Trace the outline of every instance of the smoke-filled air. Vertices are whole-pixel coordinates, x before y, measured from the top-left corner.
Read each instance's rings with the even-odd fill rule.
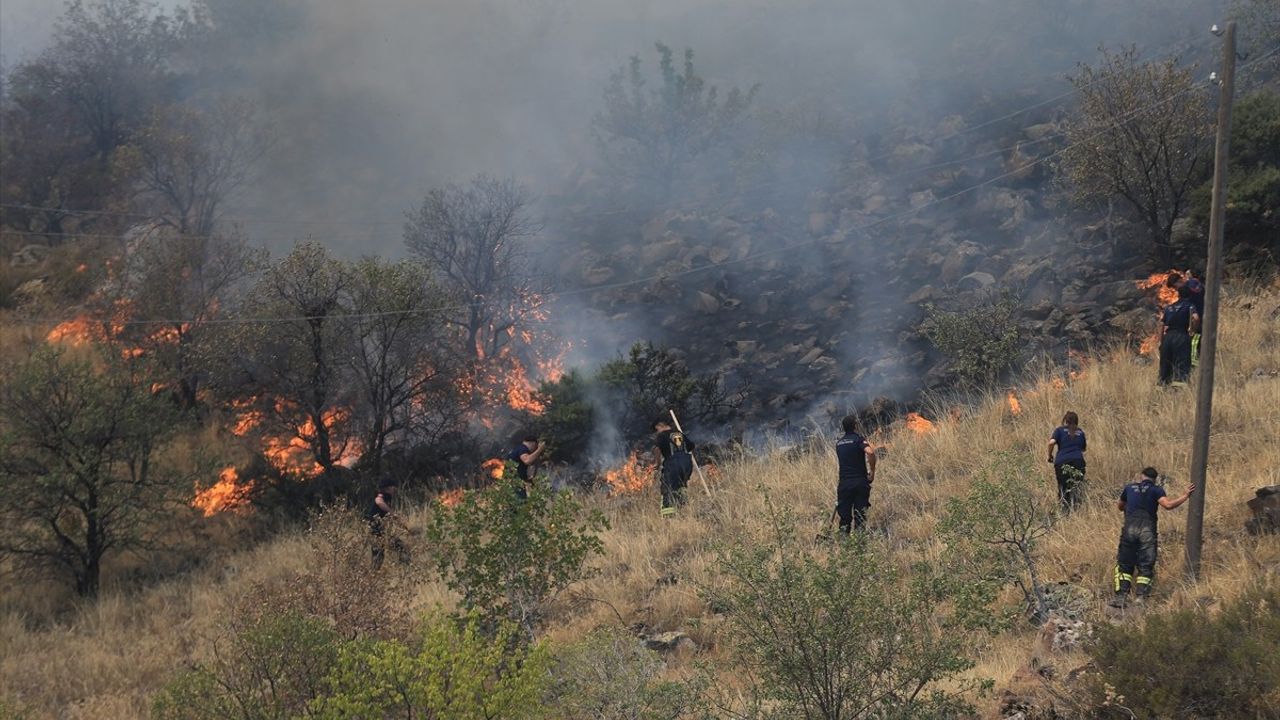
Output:
[[[1280,717],[1276,568],[1280,566],[1280,414],[1280,4],[1275,0],[368,0],[5,0],[0,9],[0,718],[448,718],[735,719]]]

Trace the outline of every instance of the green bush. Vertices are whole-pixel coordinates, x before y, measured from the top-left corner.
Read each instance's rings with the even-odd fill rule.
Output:
[[[450,588],[461,595],[464,608],[481,612],[492,621],[502,619],[516,622],[531,637],[542,621],[547,604],[568,586],[591,575],[586,560],[604,551],[597,533],[609,526],[599,511],[587,512],[570,493],[553,493],[541,479],[531,482],[524,500],[517,495],[518,484],[508,471],[503,480],[478,493],[468,493],[456,507],[437,506],[426,532],[434,551],[439,573]]]
[[[1017,318],[1019,303],[1012,293],[1005,291],[994,295],[983,302],[971,303],[965,309],[954,311],[941,309],[931,304],[925,306],[926,317],[920,327],[925,336],[948,361],[954,374],[961,383],[974,388],[988,388],[1016,363],[1021,342],[1021,334]]]
[[[670,349],[646,342],[633,345],[627,357],[614,360],[601,367],[597,379],[605,394],[615,401],[613,406],[620,408],[619,429],[625,437],[642,437],[650,433],[653,420],[674,410],[686,427],[702,424],[714,425],[727,421],[742,402],[742,395],[728,389],[721,374],[715,373],[697,374],[691,371],[679,355]]]
[[[617,630],[601,630],[557,653],[552,671],[554,679],[550,700],[560,716],[598,720],[672,720],[684,716],[697,697],[694,688],[681,683],[661,679],[667,665],[660,656],[644,647],[636,637]]]
[[[929,567],[902,568],[862,533],[815,549],[810,536],[801,537],[791,516],[770,506],[767,537],[762,542],[741,541],[720,552],[719,563],[725,585],[710,590],[712,605],[723,609],[740,662],[738,667],[757,678],[755,702],[763,717],[844,720],[863,718],[926,718],[967,716],[972,710],[953,689],[957,676],[974,666],[968,656],[972,640],[963,623],[970,599],[981,595]]]
[[[1280,718],[1280,608],[1280,583],[1254,588],[1236,600],[1226,603],[1217,614],[1198,608],[1150,614],[1141,628],[1132,623],[1101,626],[1089,651],[1098,670],[1093,689],[1103,717],[1181,719],[1202,718]]]
[[[542,645],[522,645],[518,625],[502,622],[493,636],[485,635],[481,617],[473,614],[460,624],[448,618],[436,618],[425,625],[420,641],[411,646],[394,641],[355,642],[344,646],[328,682],[328,695],[313,702],[314,716],[326,720],[361,720],[369,718],[444,718],[449,720],[532,719],[550,716],[542,701],[547,681],[548,658]]]
[[[1049,597],[1038,567],[1041,540],[1049,531],[1054,519],[1054,504],[1034,483],[1035,472],[1024,456],[1006,452],[998,455],[972,483],[969,493],[964,498],[952,498],[938,529],[947,547],[954,569],[975,578],[995,579],[1016,585],[1023,593],[1027,612],[1034,620],[1043,621],[1050,611]]]
[[[160,692],[153,705],[153,716],[159,720],[221,720],[225,718],[240,718],[244,720],[282,720],[307,715],[312,703],[323,695],[325,679],[338,657],[340,639],[326,622],[290,612],[282,615],[258,618],[234,635],[225,647],[219,647],[214,662],[198,666],[180,675]]]
[[[526,425],[548,443],[548,457],[553,460],[575,464],[583,460],[588,453],[595,428],[595,410],[590,400],[591,382],[575,369],[563,375],[555,382],[543,382],[537,394],[546,409],[543,413],[526,417]]]

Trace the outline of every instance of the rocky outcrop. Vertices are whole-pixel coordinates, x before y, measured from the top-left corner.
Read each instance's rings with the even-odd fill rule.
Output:
[[[1280,534],[1280,485],[1273,485],[1257,489],[1255,497],[1246,502],[1252,517],[1246,522],[1246,530],[1251,534]]]

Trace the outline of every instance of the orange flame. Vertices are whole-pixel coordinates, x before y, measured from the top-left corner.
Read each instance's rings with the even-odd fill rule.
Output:
[[[465,490],[461,488],[454,488],[440,493],[437,497],[438,502],[445,507],[451,508],[455,507],[461,503],[465,496]]]
[[[313,478],[323,473],[323,467],[313,459],[311,442],[316,436],[316,425],[308,416],[291,433],[269,434],[262,438],[261,453],[274,468],[283,473],[299,475],[305,478]],[[232,403],[232,407],[241,410],[229,431],[238,437],[247,437],[263,426],[267,418],[266,413],[253,407],[259,398],[251,398]],[[336,407],[322,411],[322,423],[332,438],[341,438],[343,434],[337,431],[350,420],[351,412],[350,408]],[[364,452],[359,443],[348,439],[333,446],[338,455],[334,463],[346,467],[352,467]],[[275,413],[288,417],[294,407],[289,401],[277,398],[274,403]]]
[[[250,501],[250,494],[254,485],[252,480],[241,483],[235,466],[229,466],[221,471],[218,482],[203,490],[198,490],[192,502],[192,507],[201,510],[206,518],[224,511],[237,511],[246,508]]]
[[[1021,407],[1020,402],[1016,395],[1013,391],[1009,391],[1007,397],[1008,406],[1012,415],[1016,416],[1021,413]]]
[[[935,424],[916,412],[909,412],[906,416],[905,421],[906,427],[918,435],[922,435],[936,432],[937,429]]]
[[[1189,272],[1174,269],[1164,272],[1159,272],[1151,274],[1144,280],[1135,281],[1138,288],[1147,291],[1154,291],[1154,298],[1161,308],[1168,306],[1178,301],[1178,294],[1177,285],[1170,282],[1174,278],[1180,279],[1188,277]],[[1158,333],[1154,333],[1141,341],[1138,351],[1141,355],[1148,356],[1153,354],[1158,349],[1160,340]]]
[[[641,492],[653,484],[655,466],[642,462],[640,454],[636,451],[632,451],[627,459],[622,465],[606,471],[603,478],[610,489],[610,495],[629,494]]]
[[[497,458],[493,458],[483,462],[481,466],[484,471],[494,480],[502,480],[505,469],[505,461]]]

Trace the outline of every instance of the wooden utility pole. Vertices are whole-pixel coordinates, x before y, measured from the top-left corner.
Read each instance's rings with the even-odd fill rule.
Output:
[[[1205,282],[1204,315],[1202,319],[1199,367],[1196,385],[1196,410],[1190,476],[1190,482],[1196,485],[1196,492],[1191,495],[1186,528],[1186,574],[1189,580],[1198,580],[1200,572],[1204,508],[1207,488],[1207,473],[1218,323],[1229,145],[1236,59],[1236,23],[1230,20],[1225,27],[1217,123],[1211,212]]]

